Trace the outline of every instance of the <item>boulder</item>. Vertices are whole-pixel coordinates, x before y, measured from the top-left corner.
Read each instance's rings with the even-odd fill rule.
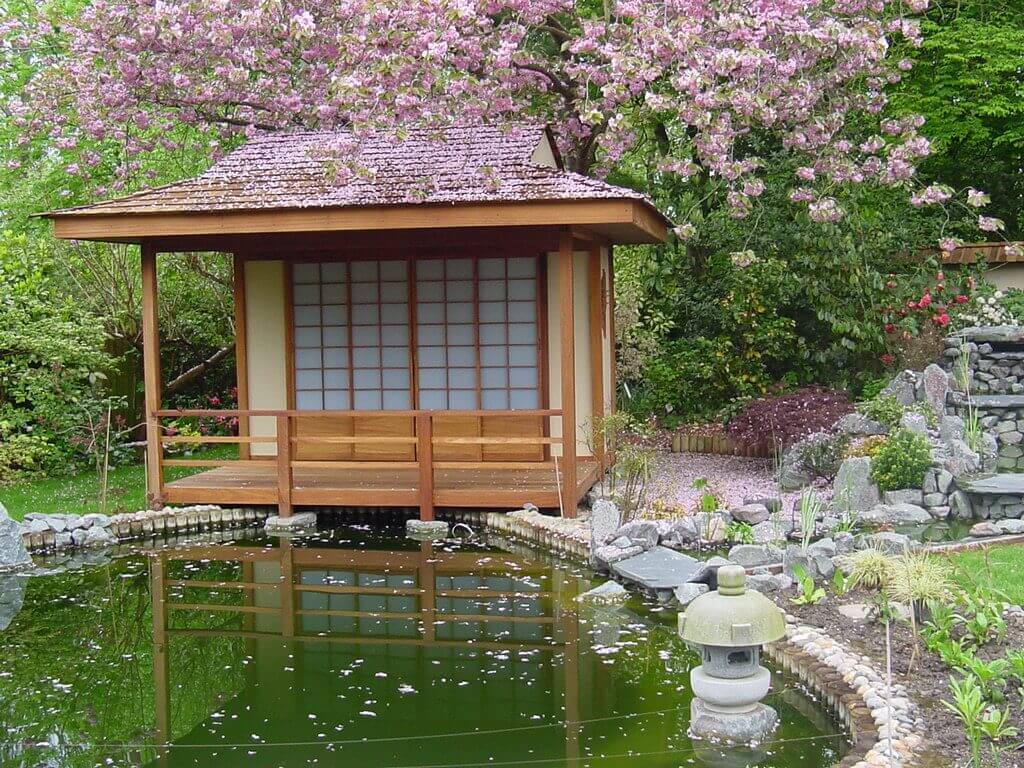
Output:
[[[971,519],[974,515],[973,508],[973,504],[970,498],[964,491],[956,490],[949,496],[950,508],[951,514],[962,519]]]
[[[908,412],[903,414],[900,420],[900,426],[909,431],[926,437],[928,433],[927,419],[922,414],[913,412]]]
[[[944,443],[948,443],[954,440],[963,440],[965,435],[965,425],[964,421],[961,417],[952,415],[940,416],[939,428],[940,438]]]
[[[673,594],[680,607],[684,608],[698,597],[709,592],[709,588],[707,584],[689,582],[678,586],[673,589]]]
[[[1024,534],[1024,520],[1018,519],[1003,519],[996,524],[1003,534]]]
[[[713,556],[707,560],[700,562],[698,567],[690,577],[688,581],[692,583],[702,583],[708,585],[709,589],[717,589],[717,575],[718,569],[725,565],[733,564],[731,560],[718,556]]]
[[[855,412],[843,416],[835,425],[836,430],[842,433],[855,437],[881,435],[887,434],[889,430],[886,425],[870,419],[863,414]]]
[[[798,458],[793,461],[783,464],[780,470],[778,480],[781,491],[793,491],[798,490],[812,483],[815,478],[814,474],[807,468],[802,463]]]
[[[954,480],[953,475],[945,469],[940,469],[936,475],[936,480],[937,492],[948,494],[953,490]]]
[[[902,490],[886,491],[883,495],[883,501],[885,505],[910,504],[919,506],[923,506],[923,492],[919,489],[900,489]]]
[[[788,535],[792,527],[791,522],[788,527],[781,524],[776,525],[775,521],[767,521],[753,526],[751,531],[754,543],[761,544],[784,540]]]
[[[19,523],[10,518],[5,507],[0,502],[0,571],[25,567],[32,565],[32,560],[25,547],[23,542]]]
[[[23,606],[25,590],[28,578],[24,575],[10,574],[0,574],[0,632],[6,630]]]
[[[880,493],[878,488],[871,479],[871,457],[851,457],[842,462],[837,473],[834,484],[834,501],[837,510],[841,512],[860,512],[871,508],[880,502]]]
[[[758,503],[749,503],[732,509],[731,513],[734,520],[748,524],[752,526],[767,521],[770,516],[769,509],[765,505]]]
[[[628,597],[628,591],[620,584],[614,581],[610,580],[586,592],[581,594],[576,598],[577,602],[599,605],[619,604],[625,602]]]
[[[744,498],[744,505],[753,504],[759,504],[764,506],[768,509],[770,513],[776,513],[781,512],[783,504],[782,499],[776,496],[761,496],[757,497]]]
[[[847,531],[837,533],[834,538],[837,554],[841,555],[850,553],[856,549],[856,540],[854,535]]]
[[[911,406],[916,400],[917,378],[913,371],[906,370],[896,375],[890,383],[882,390],[880,394],[893,397],[901,404],[905,406]]]
[[[829,538],[811,544],[805,551],[800,545],[794,544],[788,545],[784,553],[783,568],[784,573],[795,578],[797,568],[801,568],[809,577],[815,580],[831,578],[835,571],[833,560],[837,552],[835,542]]]
[[[914,542],[907,535],[889,531],[875,533],[859,536],[857,540],[858,549],[876,549],[888,554],[897,555],[914,548]]]
[[[763,593],[771,593],[784,591],[792,587],[793,583],[793,579],[788,575],[784,573],[778,574],[761,574],[749,575],[746,582],[747,588]]]
[[[932,521],[931,515],[923,508],[915,504],[904,503],[896,504],[881,504],[859,514],[861,521],[874,524],[908,525],[928,523]]]
[[[920,383],[924,400],[930,405],[936,417],[940,418],[945,414],[947,398],[950,390],[949,376],[938,364],[932,363],[927,366],[920,377]]]
[[[317,517],[315,512],[301,512],[285,517],[274,515],[267,517],[264,524],[264,531],[273,534],[284,534],[299,533],[316,530]],[[442,520],[425,521],[417,519],[408,519],[406,523],[406,536],[429,539],[439,538],[443,539],[447,536],[448,524]]]
[[[627,537],[632,545],[641,547],[646,550],[657,546],[660,536],[658,526],[655,522],[643,520],[635,520],[619,527],[615,534],[615,538]]]
[[[591,548],[592,552],[605,543],[608,539],[621,525],[621,514],[615,503],[607,499],[602,498],[592,502],[590,519],[591,531]]]
[[[592,560],[595,567],[602,570],[608,570],[613,564],[636,556],[643,553],[643,548],[638,546],[631,546],[623,548],[611,544],[598,547],[592,554]]]
[[[117,538],[106,528],[99,525],[93,525],[86,530],[85,537],[81,545],[87,547],[109,546],[117,543]]]
[[[783,552],[780,548],[766,544],[740,544],[730,548],[728,556],[729,560],[746,568],[752,568],[782,562]]]
[[[982,521],[972,526],[969,532],[969,536],[982,538],[1001,535],[1003,532],[997,524],[989,521]]]
[[[951,440],[948,445],[948,454],[944,462],[943,468],[949,472],[954,478],[979,471],[982,465],[980,455],[974,451],[962,440]]]

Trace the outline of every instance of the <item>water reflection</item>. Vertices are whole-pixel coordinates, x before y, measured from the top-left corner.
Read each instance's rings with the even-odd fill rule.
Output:
[[[555,742],[560,744],[567,765],[580,761],[580,714],[579,625],[574,598],[589,582],[518,555],[494,552],[444,551],[425,541],[415,550],[345,549],[297,546],[285,539],[278,547],[216,546],[163,551],[152,555],[151,573],[157,744],[171,746],[158,751],[159,765],[193,764],[195,756],[175,747],[177,733],[172,727],[172,676],[169,647],[178,638],[244,638],[246,645],[246,696],[235,697],[245,714],[226,708],[189,731],[182,745],[311,741],[378,759],[403,750],[370,748],[346,741],[391,737],[398,721],[411,742],[454,732],[505,731],[510,721],[549,724],[525,729],[549,764]],[[471,743],[459,742],[460,755],[489,761],[497,750],[478,736]],[[602,644],[612,644],[619,639],[606,620],[599,622]],[[415,750],[418,758],[436,750],[447,764],[446,750],[420,743]],[[266,726],[261,734],[241,733],[260,720]],[[312,728],[320,720],[332,723],[332,734]],[[210,625],[210,616],[232,616],[220,627]],[[367,723],[384,716],[383,730]],[[326,706],[347,713],[310,711]],[[242,720],[246,728],[229,727]]]

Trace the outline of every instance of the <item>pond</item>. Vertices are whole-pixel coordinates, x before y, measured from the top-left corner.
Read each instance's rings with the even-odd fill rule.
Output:
[[[768,703],[779,712],[782,725],[774,740],[756,750],[702,746],[687,738],[690,698],[688,671],[698,661],[675,636],[675,614],[635,598],[625,607],[581,608],[574,597],[595,584],[586,570],[498,540],[417,544],[397,533],[349,526],[301,539],[268,539],[254,533],[225,544],[193,543],[129,553],[109,561],[28,578],[21,610],[0,634],[1,766],[304,766],[340,764],[371,768],[502,766],[832,766],[848,749],[838,724],[788,676],[775,676]]]

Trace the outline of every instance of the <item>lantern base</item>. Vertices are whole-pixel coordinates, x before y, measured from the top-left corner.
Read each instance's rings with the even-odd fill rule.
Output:
[[[693,738],[698,739],[738,744],[759,743],[769,737],[777,728],[779,719],[776,711],[767,705],[757,704],[748,712],[730,713],[718,711],[708,706],[707,703],[696,697],[691,702],[691,712],[690,733]]]

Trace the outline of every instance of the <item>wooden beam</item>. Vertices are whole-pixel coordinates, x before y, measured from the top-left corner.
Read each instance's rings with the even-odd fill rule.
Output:
[[[416,416],[416,434],[418,441],[416,452],[416,457],[419,467],[419,497],[420,519],[426,521],[434,519],[434,478],[433,455],[432,417],[428,414]]]
[[[561,494],[563,514],[569,517],[576,517],[577,492],[576,487],[576,422],[574,272],[573,238],[569,231],[561,236],[558,255],[559,265],[560,380],[561,388],[562,432],[562,471]]]
[[[608,323],[608,348],[610,367],[609,412],[613,414],[617,412],[617,357],[615,313],[615,306],[614,257],[613,248],[609,245],[608,250],[607,273],[607,303]],[[610,445],[605,461],[609,467],[614,463],[615,445]]]
[[[589,227],[620,242],[659,243],[666,239],[669,222],[646,201],[631,199],[594,200],[590,199],[487,203],[360,206],[334,208],[268,209],[215,212],[178,211],[174,212],[56,212],[51,214],[55,236],[61,239],[92,239],[104,241],[123,239],[184,236],[215,236],[267,233],[400,230],[493,227],[511,228],[556,226]]]
[[[594,456],[600,466],[604,467],[605,451],[602,422],[605,415],[603,366],[604,360],[603,350],[604,346],[603,332],[605,307],[603,299],[602,268],[602,251],[600,245],[592,245],[588,252],[588,296],[589,302],[590,352],[592,407],[590,432],[594,437]]]
[[[293,481],[292,458],[292,442],[290,438],[290,416],[277,416],[277,471],[278,513],[280,517],[290,517],[292,513],[292,489]]]
[[[247,312],[245,282],[245,260],[236,253],[233,259],[233,292],[235,315],[235,341],[237,405],[240,410],[247,410],[249,406],[249,394],[247,360]],[[249,418],[239,418],[238,423],[238,435],[245,437],[250,435]],[[249,443],[244,443],[239,446],[239,458],[244,459],[252,458]]]
[[[162,468],[162,447],[160,441],[160,426],[157,414],[161,406],[161,381],[159,347],[157,266],[155,249],[149,244],[143,244],[141,251],[142,323],[145,419],[147,440],[146,489],[147,504],[154,509],[163,505]]]

